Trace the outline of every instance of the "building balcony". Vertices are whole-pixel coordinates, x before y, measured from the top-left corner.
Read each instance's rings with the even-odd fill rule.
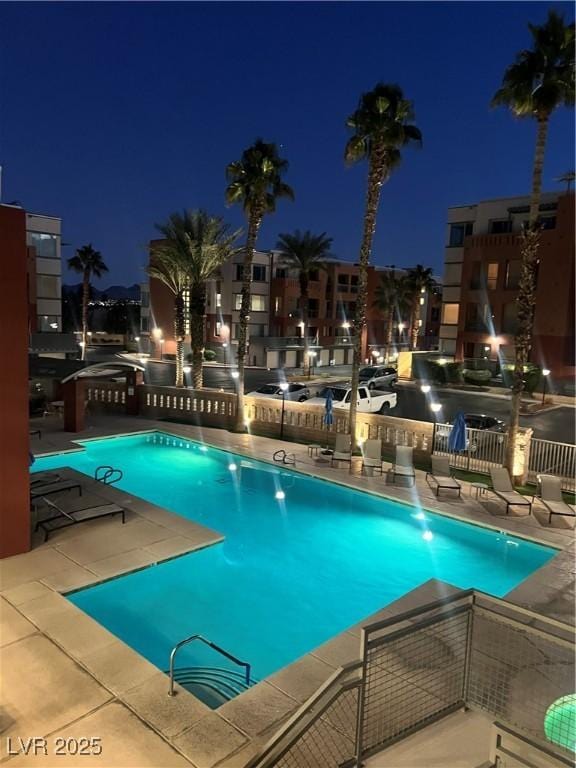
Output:
[[[465,243],[465,248],[493,248],[512,247],[517,248],[519,243],[519,237],[517,233],[507,233],[503,234],[485,234],[473,235],[466,238]]]

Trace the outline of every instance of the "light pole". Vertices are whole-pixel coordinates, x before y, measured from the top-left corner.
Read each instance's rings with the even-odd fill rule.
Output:
[[[317,352],[313,350],[309,350],[311,351],[308,351],[308,379],[312,378],[311,377],[311,373],[313,370],[314,363],[314,359],[316,356]]]
[[[542,372],[543,378],[544,376],[543,383],[542,404],[543,406],[545,403],[545,401],[547,385],[548,376],[550,375],[551,371],[548,369],[543,369]]]
[[[287,382],[281,382],[280,386],[282,394],[282,401],[281,418],[280,435],[280,439],[283,440],[284,430],[285,405],[285,394],[288,389],[289,385]]]

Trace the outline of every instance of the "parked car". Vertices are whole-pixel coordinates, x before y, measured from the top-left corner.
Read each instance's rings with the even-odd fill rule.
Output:
[[[398,381],[398,377],[396,369],[391,367],[377,366],[367,366],[360,369],[359,374],[359,380],[361,384],[365,384],[370,389],[378,388],[382,386],[392,386]]]
[[[396,406],[397,402],[397,394],[394,392],[389,392],[371,391],[365,384],[358,387],[358,412],[363,413],[383,413]],[[334,410],[349,409],[351,400],[351,389],[349,384],[331,385],[325,388],[316,396],[307,401],[307,404],[320,405],[324,406],[326,401],[327,391],[329,388],[332,392]]]
[[[502,420],[483,414],[465,414],[465,422],[468,429],[478,430],[473,433],[467,432],[466,450],[474,454],[483,445],[494,444],[490,436],[494,433],[499,433],[496,442],[500,446],[504,441],[504,434],[507,430],[507,426]],[[451,429],[451,425],[443,425],[439,424],[436,428],[436,445],[439,450],[447,450],[448,439]],[[482,432],[486,433],[485,437],[482,436]]]
[[[310,398],[310,391],[306,385],[301,383],[290,383],[284,395],[286,401],[303,402]],[[249,396],[258,397],[264,397],[278,399],[282,399],[282,389],[280,384],[266,384],[253,391],[248,393]]]

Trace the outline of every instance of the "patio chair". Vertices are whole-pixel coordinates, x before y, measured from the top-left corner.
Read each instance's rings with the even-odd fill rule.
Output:
[[[413,463],[413,448],[410,446],[396,446],[396,450],[395,459],[392,468],[393,479],[394,483],[397,476],[412,478],[413,486],[415,483],[415,471]]]
[[[378,439],[369,439],[363,444],[362,449],[363,456],[361,469],[362,471],[366,468],[371,469],[378,469],[382,475],[383,471],[382,448],[382,440]]]
[[[337,434],[334,449],[331,458],[331,466],[333,466],[335,461],[342,461],[347,462],[351,465],[352,454],[351,451],[351,436],[344,434]]]
[[[45,484],[54,483],[60,481],[62,478],[61,474],[56,472],[44,471],[46,472],[39,472],[31,474],[30,481],[30,486],[33,487]]]
[[[576,517],[576,511],[564,501],[562,494],[561,481],[559,477],[547,475],[541,475],[539,479],[540,491],[540,500],[549,513],[548,523],[551,523],[552,515],[569,516]]]
[[[441,489],[458,491],[460,497],[462,487],[460,483],[452,476],[452,474],[448,457],[432,456],[431,458],[432,468],[431,472],[426,472],[426,480],[430,487],[430,479],[436,484],[435,490],[438,497]]]
[[[42,497],[63,491],[67,491],[75,489],[78,490],[78,495],[82,497],[82,484],[77,480],[72,480],[59,480],[45,483],[31,484],[30,491],[30,498],[32,502]]]
[[[53,514],[49,517],[37,522],[35,530],[43,529],[44,535],[44,542],[48,540],[50,534],[56,530],[92,520],[121,514],[123,525],[125,521],[125,509],[117,505],[96,497],[81,503],[70,504],[60,499],[57,503],[45,497],[42,499]]]
[[[507,469],[502,467],[492,467],[490,472],[492,483],[492,491],[495,495],[506,503],[506,514],[508,514],[511,506],[527,507],[530,515],[532,504],[526,497],[514,490],[509,474]]]

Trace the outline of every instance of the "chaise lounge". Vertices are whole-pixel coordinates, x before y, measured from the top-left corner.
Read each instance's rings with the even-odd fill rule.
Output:
[[[527,498],[513,489],[508,470],[502,467],[490,469],[490,473],[492,482],[492,491],[495,495],[506,503],[506,514],[508,514],[511,506],[528,507],[528,514],[531,513],[532,502],[527,499]]]
[[[382,440],[376,439],[370,439],[365,441],[362,447],[363,458],[362,459],[362,470],[367,469],[373,470],[378,469],[381,475],[383,472],[382,447]]]
[[[41,529],[44,533],[44,541],[47,541],[51,533],[62,528],[83,523],[94,519],[98,519],[121,514],[123,525],[125,521],[125,509],[98,497],[86,498],[81,502],[77,500],[72,504],[67,500],[59,500],[57,503],[43,496],[42,500],[53,513],[51,516],[37,522],[35,530]]]
[[[448,457],[432,456],[431,459],[432,467],[432,471],[426,473],[426,480],[430,488],[430,478],[435,484],[435,488],[436,496],[439,496],[440,489],[458,491],[458,495],[461,495],[461,485],[452,475]]]
[[[540,491],[540,500],[550,515],[547,523],[551,523],[552,515],[557,515],[569,517],[576,517],[576,511],[564,501],[562,494],[561,481],[559,477],[547,475],[541,475],[539,479]]]
[[[331,457],[331,466],[333,466],[335,461],[342,461],[347,462],[351,465],[352,454],[351,451],[351,439],[350,435],[342,434],[337,434],[335,442],[334,450]]]

